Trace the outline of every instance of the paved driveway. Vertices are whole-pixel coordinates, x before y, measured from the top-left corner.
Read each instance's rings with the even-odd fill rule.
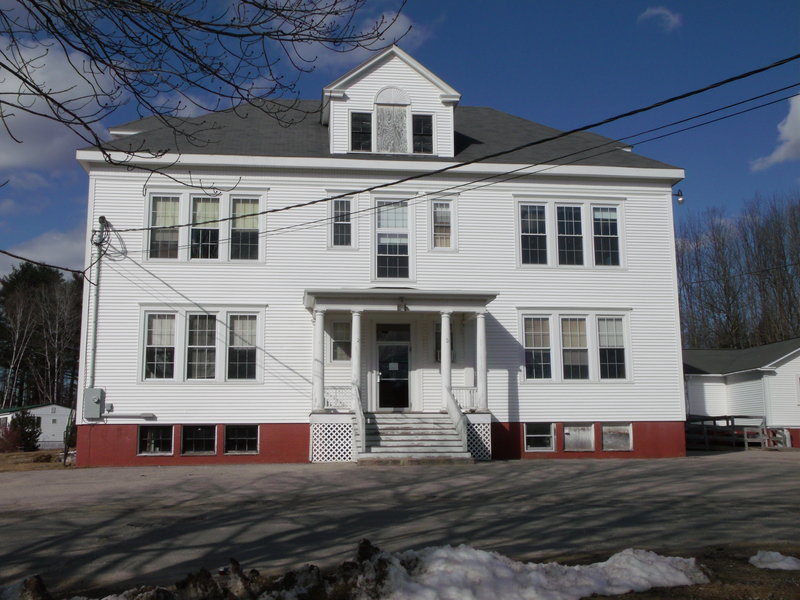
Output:
[[[349,557],[362,536],[389,550],[464,543],[522,559],[617,550],[632,546],[665,551],[736,542],[800,541],[800,452],[751,452],[660,460],[553,460],[410,467],[359,467],[352,465],[290,465],[91,469],[0,474],[0,585],[35,572],[42,575],[50,589],[59,592],[123,588],[142,583],[171,583],[201,566],[214,570],[235,556],[246,568],[255,567],[271,572],[311,562],[326,566]]]

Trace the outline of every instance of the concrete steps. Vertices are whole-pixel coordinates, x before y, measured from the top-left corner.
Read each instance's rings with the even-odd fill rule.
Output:
[[[462,442],[447,414],[431,413],[366,413],[366,452],[359,454],[358,463],[380,464],[429,464],[437,462],[474,462],[470,453],[463,448]]]

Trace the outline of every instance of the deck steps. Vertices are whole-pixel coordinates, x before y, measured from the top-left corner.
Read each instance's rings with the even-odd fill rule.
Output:
[[[365,413],[366,425],[365,452],[359,454],[357,462],[367,464],[417,464],[473,462],[471,454],[464,449],[461,439],[447,414],[433,413]]]

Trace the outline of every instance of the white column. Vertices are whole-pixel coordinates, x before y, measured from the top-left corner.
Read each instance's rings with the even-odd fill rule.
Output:
[[[351,358],[352,382],[355,387],[361,390],[361,311],[352,311],[351,336]],[[357,400],[354,396],[354,402]]]
[[[315,413],[324,410],[324,311],[319,310],[315,310],[314,315],[313,344],[312,385],[312,408]]]
[[[442,386],[442,403],[444,408],[447,409],[447,399],[451,391],[452,380],[451,377],[451,358],[452,354],[451,345],[451,326],[450,328],[451,313],[443,311],[441,314],[441,341],[440,346],[441,350],[440,357],[441,376]]]
[[[480,411],[488,411],[488,387],[487,382],[488,366],[487,355],[486,334],[485,313],[479,312],[476,316],[476,377],[477,409]]]

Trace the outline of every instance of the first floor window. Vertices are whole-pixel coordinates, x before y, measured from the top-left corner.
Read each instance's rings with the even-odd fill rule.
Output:
[[[581,206],[557,206],[558,253],[558,261],[559,265],[583,265],[583,243],[581,210]]]
[[[619,234],[618,230],[617,207],[593,207],[593,222],[595,265],[604,266],[620,266]]]
[[[216,316],[205,314],[190,314],[188,321],[187,373],[187,379],[215,379],[216,352]]]
[[[541,451],[550,451],[554,450],[554,440],[553,429],[554,427],[552,423],[525,423],[525,449],[530,452]]]
[[[332,337],[332,361],[346,361],[351,359],[351,322],[334,322],[332,325],[331,339]]]
[[[372,117],[371,113],[351,113],[351,151],[358,151],[371,152],[372,148]]]
[[[622,317],[599,317],[598,323],[599,366],[601,379],[622,379],[626,378],[624,338]]]
[[[149,258],[161,258],[174,259],[178,258],[178,251],[179,231],[175,227],[179,222],[179,197],[153,196],[151,202],[151,215],[150,224],[154,229],[150,230],[149,253]]]
[[[214,453],[216,449],[216,426],[212,425],[182,425],[182,454],[205,454]]]
[[[434,201],[432,207],[433,229],[433,248],[444,248],[448,249],[452,248],[452,209],[450,201]]]
[[[217,259],[219,255],[219,198],[197,197],[192,199],[192,225],[190,233],[191,239],[191,259]]]
[[[525,364],[526,379],[551,379],[551,360],[549,318],[545,317],[525,317],[524,322]]]
[[[520,210],[521,260],[522,264],[547,264],[547,247],[546,210],[544,205],[520,204]]]
[[[163,426],[139,426],[138,454],[172,454],[173,427],[171,425]]]
[[[594,451],[594,425],[591,423],[580,423],[578,424],[566,424],[563,426],[564,436],[564,451]]]
[[[608,451],[628,451],[632,449],[631,423],[604,423],[602,426],[602,440],[603,450]]]
[[[144,379],[170,379],[174,378],[175,354],[175,314],[147,314],[147,321]]]
[[[231,260],[257,260],[259,256],[259,205],[258,199],[244,198],[233,198],[231,202],[231,211],[232,215],[231,228],[230,253]]]
[[[582,317],[566,317],[561,319],[563,375],[564,379],[589,379],[588,351],[586,325],[586,319]]]
[[[256,355],[257,321],[256,315],[230,315],[229,321],[228,370],[228,380],[251,380],[256,379]]]
[[[256,453],[258,450],[258,425],[225,425],[225,453]]]
[[[341,199],[337,199],[333,201],[333,220],[332,245],[339,247],[348,247],[352,245],[351,201],[348,197]]]

